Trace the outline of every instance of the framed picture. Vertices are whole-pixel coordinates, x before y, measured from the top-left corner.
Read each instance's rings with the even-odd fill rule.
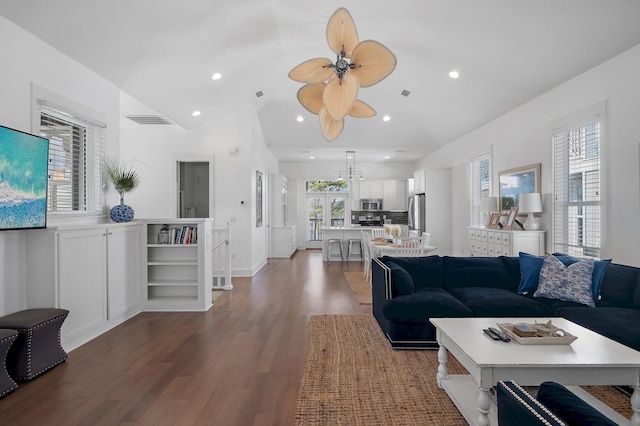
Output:
[[[263,224],[263,175],[260,171],[256,171],[256,227],[261,227]]]
[[[540,163],[538,163],[499,172],[499,195],[500,199],[499,204],[502,211],[509,211],[513,207],[519,207],[519,195],[523,193],[531,193],[540,192]]]
[[[492,213],[490,218],[488,228],[490,228],[495,229],[499,227],[500,219],[501,215],[499,212],[496,212]]]
[[[516,219],[518,212],[518,207],[512,207],[509,212],[507,218],[507,219],[504,225],[504,229],[506,230],[510,230],[512,229]]]

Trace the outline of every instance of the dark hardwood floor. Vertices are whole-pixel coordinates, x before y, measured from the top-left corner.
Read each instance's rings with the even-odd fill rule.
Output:
[[[221,295],[208,312],[142,313],[116,328],[71,352],[66,362],[28,383],[21,384],[17,390],[0,400],[0,425],[115,425],[119,424],[162,425],[289,425],[293,423],[300,378],[308,347],[308,326],[311,315],[363,313],[371,312],[371,305],[358,305],[342,272],[362,270],[361,262],[323,262],[320,250],[299,251],[290,259],[273,259],[253,278],[233,278],[234,289]]]

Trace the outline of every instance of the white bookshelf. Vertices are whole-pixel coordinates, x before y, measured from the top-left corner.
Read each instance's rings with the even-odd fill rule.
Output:
[[[212,219],[173,219],[155,219],[143,220],[144,243],[143,248],[143,311],[207,311],[212,305],[212,276],[211,257]],[[158,235],[164,225],[171,229],[185,229],[189,227],[196,230],[197,236],[197,241],[188,243],[182,242],[174,242],[167,244],[158,244]]]

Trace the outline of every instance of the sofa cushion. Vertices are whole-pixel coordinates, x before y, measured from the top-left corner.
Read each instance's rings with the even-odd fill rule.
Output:
[[[579,302],[591,307],[595,307],[592,290],[592,280],[594,265],[593,261],[582,261],[566,266],[558,259],[552,255],[546,255],[540,273],[540,281],[533,297],[546,297],[569,301]]]
[[[520,294],[527,294],[535,292],[538,286],[540,270],[543,264],[544,258],[540,256],[537,256],[522,252],[519,252],[521,278],[517,292]]]
[[[634,304],[634,292],[638,286],[639,282],[640,269],[634,267],[612,263],[608,267],[603,278],[600,294],[601,301],[610,306],[615,306],[631,308],[633,306],[640,309],[640,300],[638,300],[638,304]]]
[[[443,256],[444,274],[444,287],[449,290],[464,287],[489,287],[513,290],[517,289],[517,282],[514,277],[509,275],[508,271],[502,258],[498,257],[457,257]]]
[[[597,410],[562,385],[554,382],[544,382],[538,387],[537,400],[543,404],[562,420],[569,425],[593,426],[607,426],[616,424]]]
[[[448,317],[473,317],[473,312],[444,289],[432,287],[416,287],[413,295],[402,295],[386,301],[383,307],[383,314],[386,319],[390,321],[401,322],[409,322],[429,324],[429,318]]]
[[[558,315],[584,327],[596,332],[634,349],[640,351],[640,333],[629,331],[635,331],[640,323],[640,310],[628,308],[612,307],[598,307],[595,310],[587,307],[568,307],[557,310]]]
[[[392,257],[384,256],[382,260],[385,264],[392,262],[404,269],[409,273],[412,278],[413,282],[416,287],[443,287],[443,265],[441,256],[433,255],[434,256],[412,257]]]
[[[594,261],[594,268],[592,278],[592,284],[593,300],[597,301],[599,297],[601,289],[601,284],[607,269],[612,260],[610,259],[605,259],[603,260]],[[579,262],[584,260],[570,255],[565,254],[561,253],[553,253],[566,267],[574,263]]]
[[[476,287],[461,288],[451,289],[450,293],[473,312],[474,316],[483,317],[515,317],[538,316],[548,316],[553,315],[554,310],[541,303],[531,298],[519,295],[511,291],[498,288]]]
[[[391,278],[393,284],[394,294],[402,294],[406,295],[414,293],[414,288],[415,288],[413,280],[408,272],[403,268],[399,266],[393,262],[389,261],[386,265],[390,268]]]

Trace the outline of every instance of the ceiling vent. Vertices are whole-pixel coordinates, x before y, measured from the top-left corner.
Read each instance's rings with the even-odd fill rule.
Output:
[[[407,90],[402,90],[401,95],[407,97],[409,96],[410,92]]]
[[[161,116],[155,115],[128,115],[125,117],[139,124],[146,125],[170,125],[174,124]]]
[[[256,97],[258,97],[258,98],[263,96],[264,94],[265,93],[261,90],[255,93]]]

